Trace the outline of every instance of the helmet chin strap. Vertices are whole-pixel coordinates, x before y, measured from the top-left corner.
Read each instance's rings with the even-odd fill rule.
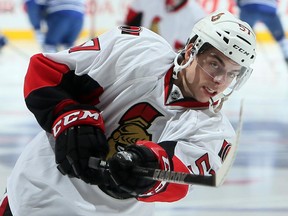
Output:
[[[181,50],[176,56],[174,60],[174,64],[173,75],[173,79],[178,79],[178,73],[182,70],[188,67],[193,60],[195,55],[196,55],[197,52],[191,52],[191,53],[188,60],[185,64],[181,65],[181,62],[180,65],[178,61],[184,60],[183,59],[183,57],[185,50]]]
[[[214,113],[215,113],[219,112],[222,108],[224,101],[226,101],[228,98],[229,97],[222,93],[219,94],[215,96],[210,98],[209,101],[209,110]]]
[[[223,104],[233,92],[235,88],[235,86],[234,86],[231,91],[227,94],[224,94],[223,92],[213,97],[210,97],[209,102],[209,110],[214,113],[215,113],[219,112],[222,108]]]

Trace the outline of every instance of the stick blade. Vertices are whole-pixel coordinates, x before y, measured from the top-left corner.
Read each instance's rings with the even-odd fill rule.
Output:
[[[237,151],[239,144],[241,134],[242,130],[243,120],[243,105],[244,103],[242,98],[240,106],[239,117],[236,133],[235,138],[232,144],[228,154],[226,157],[222,166],[218,171],[216,174],[215,182],[215,186],[218,187],[222,185],[234,162],[236,157]]]

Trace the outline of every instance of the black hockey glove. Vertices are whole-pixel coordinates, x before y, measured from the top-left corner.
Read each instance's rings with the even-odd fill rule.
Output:
[[[117,187],[129,194],[135,197],[144,196],[150,196],[160,191],[159,186],[160,182],[155,181],[146,179],[134,173],[133,172],[133,168],[136,166],[169,170],[170,166],[169,160],[167,155],[164,149],[158,145],[152,142],[148,141],[138,141],[137,144],[128,146],[125,150],[114,154],[110,160],[108,161],[111,177]],[[155,191],[158,186],[159,191]]]
[[[75,110],[67,112],[58,117],[54,123],[52,129],[52,133],[55,138],[55,152],[57,167],[62,174],[71,177],[76,177],[81,179],[87,183],[94,184],[102,184],[103,182],[102,174],[100,170],[94,170],[88,167],[88,161],[91,156],[105,159],[108,153],[109,148],[104,132],[104,123],[102,117],[98,111],[94,109],[88,110]]]

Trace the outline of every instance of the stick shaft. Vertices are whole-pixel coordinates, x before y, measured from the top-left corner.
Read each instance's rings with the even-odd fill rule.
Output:
[[[154,169],[142,167],[135,167],[133,170],[134,173],[148,179],[151,179],[159,181],[163,181],[172,183],[183,184],[194,184],[208,186],[215,186],[215,176],[207,176],[195,175],[187,173],[182,172],[168,171],[158,169]]]
[[[143,167],[135,166],[132,171],[133,172],[139,176],[142,176],[143,178],[155,180],[159,181],[163,181],[171,183],[184,184],[194,184],[206,186],[216,186],[215,183],[215,176],[207,176],[195,175],[187,173],[182,172],[168,171]],[[89,160],[89,167],[95,169],[109,169],[107,164],[106,161],[103,161],[97,158],[91,157]]]

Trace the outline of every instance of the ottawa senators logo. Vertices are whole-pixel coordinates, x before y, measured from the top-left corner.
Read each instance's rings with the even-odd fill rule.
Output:
[[[124,149],[125,145],[134,144],[139,140],[152,140],[152,135],[147,132],[147,130],[151,125],[154,120],[158,117],[164,116],[159,112],[152,106],[148,103],[140,103],[131,107],[122,117],[119,122],[119,127],[115,130],[113,132],[111,136],[108,140],[108,142],[110,149],[108,157],[109,159],[116,151],[120,151]]]

